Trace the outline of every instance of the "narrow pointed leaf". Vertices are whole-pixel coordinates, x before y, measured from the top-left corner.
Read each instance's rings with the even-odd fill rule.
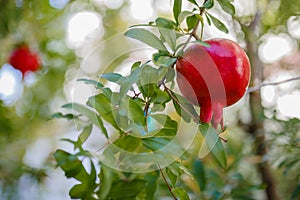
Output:
[[[187,192],[182,188],[178,187],[174,188],[173,187],[172,191],[175,195],[177,197],[181,200],[190,200],[190,199]]]
[[[69,109],[73,109],[82,115],[87,117],[90,121],[101,129],[103,134],[108,138],[108,134],[106,128],[105,128],[102,120],[94,111],[90,110],[87,106],[77,103],[69,103],[64,105],[61,107]]]
[[[221,167],[226,168],[227,164],[226,156],[224,148],[222,143],[217,132],[216,131],[213,127],[207,125],[207,124],[203,124],[199,126],[199,129],[204,137],[205,137],[205,141],[214,157],[220,165]]]
[[[235,8],[230,1],[219,0],[218,2],[223,10],[229,14],[233,16],[234,14],[235,16]]]
[[[230,32],[229,31],[227,28],[220,20],[213,16],[207,13],[212,22],[215,26],[217,28],[221,31],[226,33]]]
[[[93,85],[98,89],[102,88],[105,86],[103,84],[95,80],[90,79],[86,79],[82,78],[77,80],[77,81],[81,81],[85,83],[85,84],[89,84]]]
[[[182,5],[182,0],[174,0],[173,11],[174,18],[178,24],[178,17],[181,11]]]
[[[102,74],[98,77],[103,78],[111,82],[118,83],[118,82],[123,76],[121,74],[115,73],[109,73],[105,74]]]
[[[139,28],[133,28],[129,30],[125,33],[125,36],[138,40],[156,49],[164,51],[167,51],[166,47],[164,45],[160,39],[155,35],[149,31],[145,29]]]

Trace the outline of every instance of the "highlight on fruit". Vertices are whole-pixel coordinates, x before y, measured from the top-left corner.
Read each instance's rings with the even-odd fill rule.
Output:
[[[228,39],[222,39],[218,38],[204,41],[210,45],[208,47],[197,44],[193,44],[187,48],[181,57],[179,57],[176,63],[177,81],[181,93],[192,103],[200,106],[200,121],[206,123],[211,123],[216,129],[220,124],[222,130],[224,130],[223,119],[223,108],[234,104],[243,97],[249,84],[251,71],[248,57],[244,50],[235,42]]]

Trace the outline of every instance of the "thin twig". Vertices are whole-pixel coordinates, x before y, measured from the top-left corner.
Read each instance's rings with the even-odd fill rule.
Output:
[[[174,200],[178,200],[174,193],[172,192],[172,188],[171,187],[167,181],[165,176],[159,164],[157,164],[158,167],[164,181],[170,193],[174,199]]]
[[[200,22],[197,18],[197,22],[194,28],[193,29],[193,30],[190,34],[190,35],[182,48],[183,51],[187,46],[192,38],[193,37],[198,40],[199,38],[196,33],[197,29],[198,29],[199,23]]]
[[[247,93],[250,93],[261,89],[262,87],[267,86],[275,86],[285,83],[296,80],[300,80],[300,76],[297,76],[295,77],[281,81],[277,82],[267,83],[260,84],[262,85],[255,86],[248,88]]]
[[[197,40],[202,40],[203,28],[203,26],[201,32],[201,37],[198,36],[197,33],[196,34],[200,21],[198,18],[195,26],[190,34],[190,35],[187,40],[183,47],[182,46],[182,50],[184,50],[192,38],[193,37]],[[200,16],[202,16],[205,11],[205,8],[201,7],[200,10]],[[205,0],[203,4],[205,4],[207,0]]]
[[[146,122],[145,125],[146,123],[145,130],[148,134],[148,119],[149,111],[150,101],[148,100],[147,99],[144,110],[144,114]]]

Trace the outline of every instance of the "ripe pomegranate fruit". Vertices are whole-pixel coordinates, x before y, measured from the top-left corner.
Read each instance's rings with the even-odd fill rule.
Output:
[[[244,95],[250,79],[250,65],[248,57],[242,48],[236,43],[227,39],[212,39],[206,41],[210,46],[206,47],[195,44],[191,45],[184,53],[182,57],[179,57],[176,63],[177,81],[181,93],[192,103],[200,106],[200,121],[207,123],[211,123],[216,129],[220,123],[223,130],[223,108],[231,105],[237,102]]]
[[[38,55],[34,53],[29,49],[27,45],[22,45],[13,50],[9,58],[9,63],[16,69],[20,70],[24,76],[26,72],[31,71],[33,72],[38,70],[40,66],[40,63]]]

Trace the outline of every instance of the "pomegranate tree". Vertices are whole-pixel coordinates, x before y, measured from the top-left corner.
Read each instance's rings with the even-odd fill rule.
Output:
[[[34,72],[38,70],[40,66],[40,62],[39,58],[37,54],[31,51],[27,45],[23,45],[14,49],[9,58],[9,63],[16,69],[21,71],[23,75],[23,77],[26,73],[26,72],[30,71]]]
[[[195,44],[187,48],[183,55],[176,61],[177,78],[177,82],[181,92],[184,96],[194,104],[201,106],[200,115],[200,119],[202,122],[209,123],[211,122],[216,129],[220,123],[223,129],[223,108],[232,105],[242,98],[249,83],[250,77],[250,64],[247,56],[243,49],[236,43],[227,39],[211,39],[211,40],[204,41],[210,45],[208,47]]]

